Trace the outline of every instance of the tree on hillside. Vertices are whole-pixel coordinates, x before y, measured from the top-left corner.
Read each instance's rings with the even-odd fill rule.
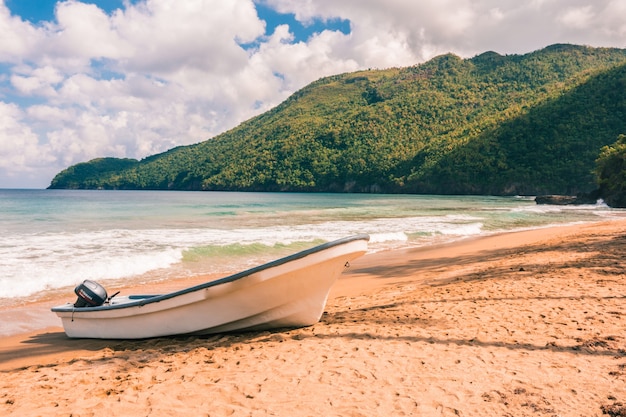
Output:
[[[612,207],[617,207],[626,208],[626,135],[622,134],[614,144],[602,148],[599,156],[596,162],[596,173],[600,190],[600,194],[607,204]]]

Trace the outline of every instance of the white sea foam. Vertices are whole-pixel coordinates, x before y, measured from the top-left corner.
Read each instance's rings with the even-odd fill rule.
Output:
[[[120,231],[69,234],[54,234],[22,236],[17,242],[7,242],[5,238],[0,238],[0,298],[22,297],[40,292],[44,290],[74,285],[85,279],[116,279],[141,274],[151,270],[167,267],[180,261],[182,254],[181,249],[170,245],[163,245],[159,242],[150,242],[144,237],[137,236],[133,238]]]
[[[229,230],[213,229],[185,229],[109,230],[68,233],[29,234],[10,238],[0,238],[0,269],[3,273],[0,277],[0,298],[24,297],[44,290],[77,285],[85,279],[110,280],[135,276],[151,271],[169,267],[181,261],[185,250],[199,246],[223,246],[237,244],[247,245],[260,244],[270,247],[278,244],[287,245],[297,242],[329,241],[350,235],[365,233],[370,234],[370,249],[374,251],[408,245],[408,235],[417,233],[465,236],[480,233],[481,223],[462,223],[467,218],[413,218],[397,219],[388,218],[359,221],[333,221],[314,224],[275,226],[264,228],[241,228]],[[249,266],[249,262],[242,260],[242,266]]]
[[[370,235],[370,244],[374,244],[385,242],[404,242],[408,241],[408,236],[403,232],[396,232],[392,233],[377,233]]]
[[[596,211],[605,212],[610,209],[603,200],[599,199],[596,204],[565,205],[536,204],[532,205],[527,205],[513,208],[512,211],[519,212],[544,213],[572,212],[589,211]]]

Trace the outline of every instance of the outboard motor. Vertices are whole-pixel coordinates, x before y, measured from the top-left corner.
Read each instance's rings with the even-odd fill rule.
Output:
[[[102,305],[107,299],[107,293],[104,287],[94,281],[88,280],[84,280],[82,283],[75,287],[74,291],[78,297],[73,307],[81,308],[84,307],[94,307]]]

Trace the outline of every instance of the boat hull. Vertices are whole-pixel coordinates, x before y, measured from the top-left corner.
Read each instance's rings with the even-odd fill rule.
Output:
[[[51,308],[62,320],[65,332],[70,338],[137,339],[180,334],[209,334],[223,332],[309,326],[319,321],[323,313],[331,286],[346,267],[348,262],[364,254],[367,249],[368,235],[361,235],[325,244],[231,276],[173,293],[158,296],[134,297],[116,297],[109,304],[97,307],[76,308],[71,304]]]

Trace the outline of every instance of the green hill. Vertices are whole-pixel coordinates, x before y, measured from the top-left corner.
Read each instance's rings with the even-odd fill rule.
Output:
[[[297,92],[279,106],[216,137],[194,145],[181,147],[138,161],[121,160],[119,169],[110,170],[111,161],[101,171],[96,165],[100,159],[77,165],[61,172],[53,180],[49,188],[163,189],[196,190],[291,191],[372,192],[454,194],[566,194],[589,191],[595,188],[594,163],[602,147],[614,143],[617,137],[626,131],[626,50],[568,45],[554,45],[529,54],[503,56],[491,51],[467,60],[448,54],[413,67],[355,72],[323,78]]]

